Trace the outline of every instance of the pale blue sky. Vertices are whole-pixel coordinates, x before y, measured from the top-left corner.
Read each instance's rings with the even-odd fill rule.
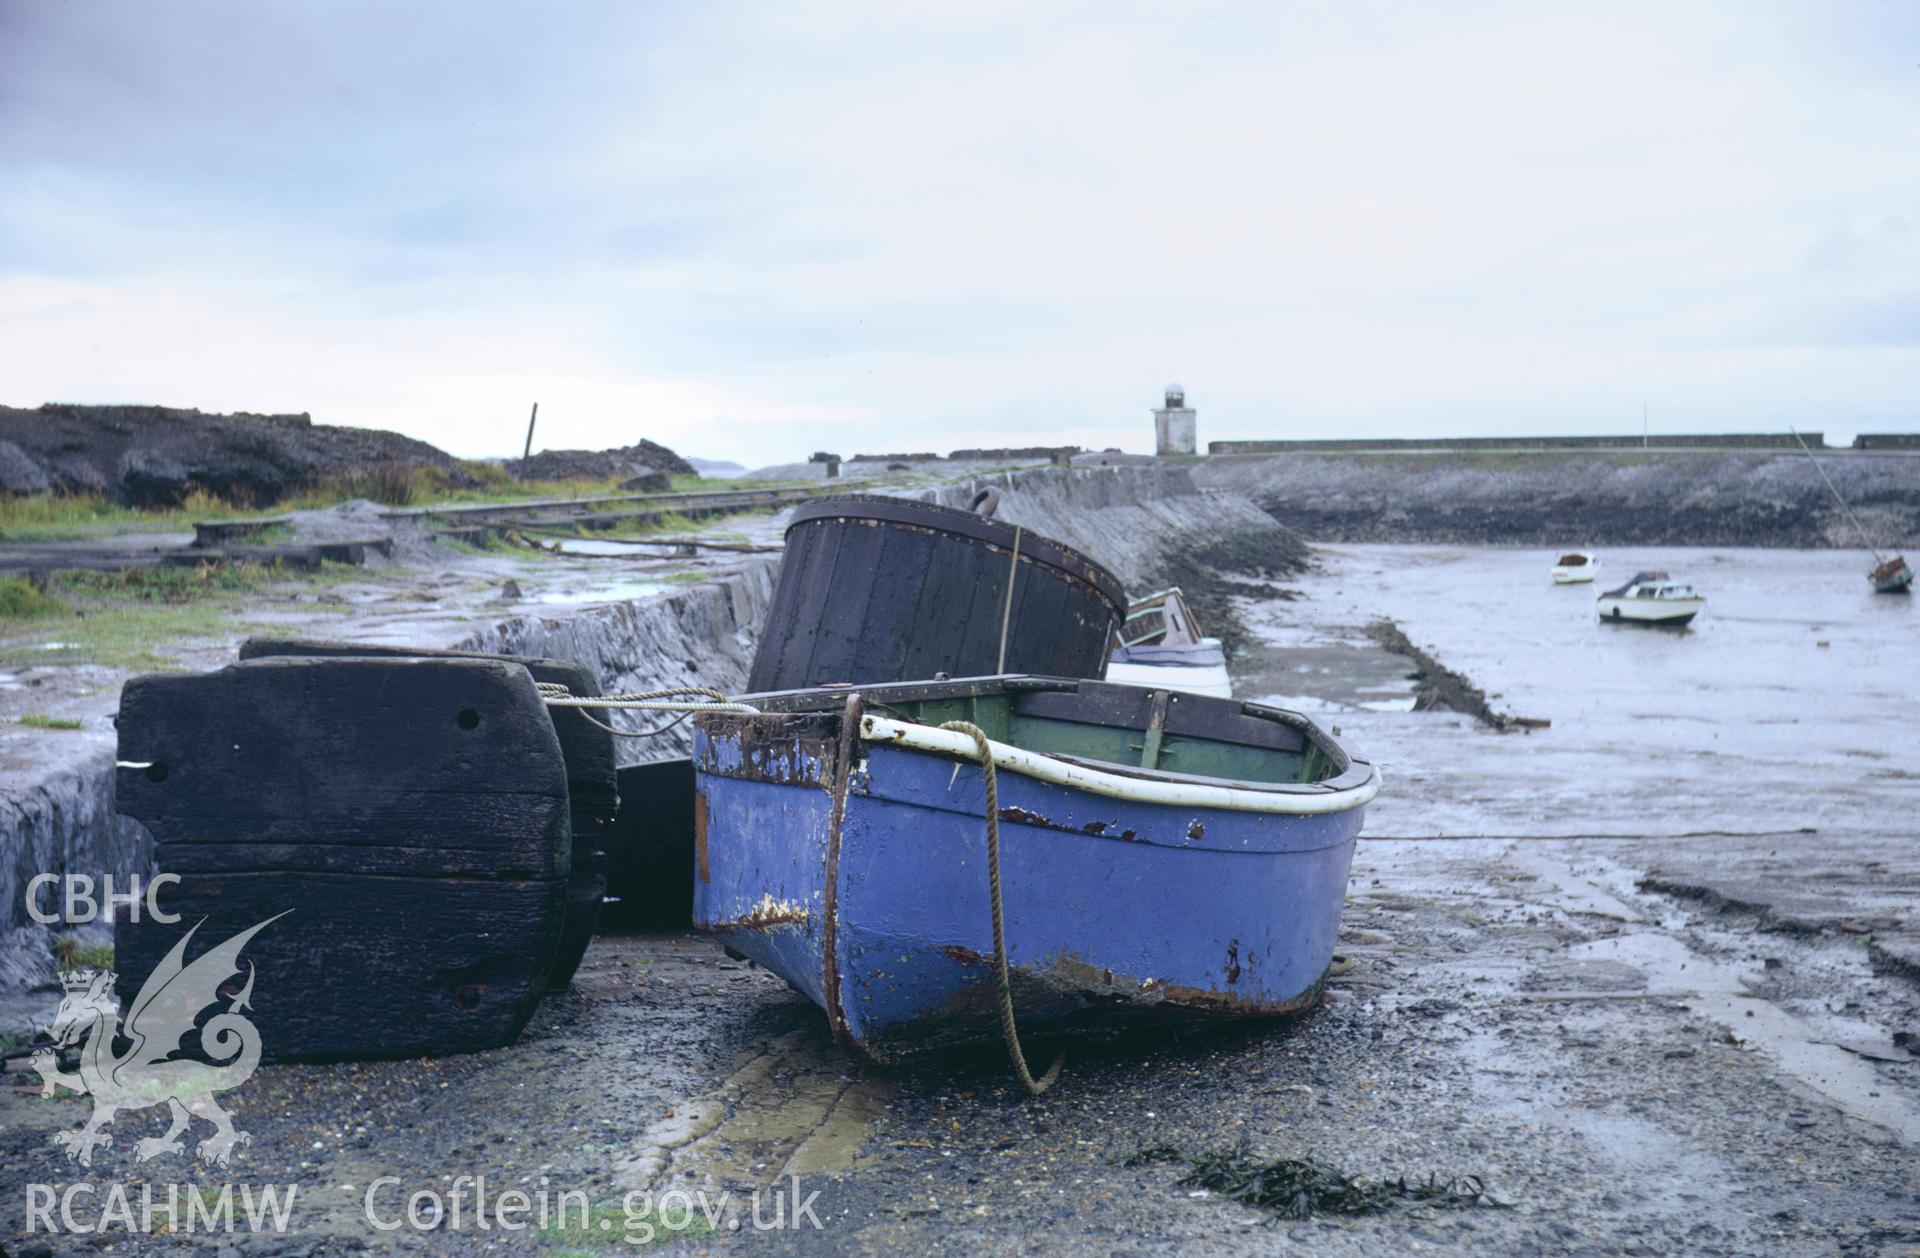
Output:
[[[0,402],[154,401],[212,409],[309,410],[319,421],[393,427],[469,455],[515,452],[530,402],[542,402],[541,446],[602,446],[649,436],[691,453],[764,464],[807,454],[1059,441],[1146,449],[1159,386],[1179,378],[1200,412],[1201,437],[1637,431],[1645,398],[1656,432],[1739,428],[1920,429],[1920,4],[701,4],[176,0],[0,0]]]

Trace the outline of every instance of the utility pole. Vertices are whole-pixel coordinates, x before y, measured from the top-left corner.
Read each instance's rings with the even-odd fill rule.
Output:
[[[523,455],[523,465],[530,456],[531,447],[538,410],[538,405],[536,401],[532,407]]]

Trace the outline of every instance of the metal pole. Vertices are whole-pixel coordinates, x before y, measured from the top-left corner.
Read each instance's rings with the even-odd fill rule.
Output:
[[[1790,430],[1802,449],[1813,463],[1820,476],[1841,507],[1848,519],[1860,543],[1872,553],[1877,566],[1883,562],[1881,554],[1871,543],[1847,502],[1840,494],[1807,444],[1797,431],[1790,424]]]
[[[538,410],[538,405],[536,401],[532,407],[523,455],[523,463],[530,457],[531,447]]]

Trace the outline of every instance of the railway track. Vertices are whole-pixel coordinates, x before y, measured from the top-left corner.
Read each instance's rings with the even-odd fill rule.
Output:
[[[672,515],[694,518],[751,509],[776,509],[847,490],[838,484],[809,487],[599,496],[586,498],[536,500],[506,503],[390,509],[380,514],[389,519],[442,520],[458,525],[504,523],[546,527],[560,522],[570,526],[599,527],[626,521],[657,519]]]

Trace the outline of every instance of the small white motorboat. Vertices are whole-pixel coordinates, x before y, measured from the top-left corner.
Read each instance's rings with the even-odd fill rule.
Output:
[[[1674,581],[1663,571],[1639,572],[1622,587],[1600,594],[1597,602],[1598,614],[1604,622],[1678,628],[1687,625],[1705,607],[1705,599],[1689,584]]]
[[[1115,635],[1106,674],[1106,681],[1227,698],[1231,696],[1231,684],[1220,639],[1203,635],[1177,586],[1130,604],[1126,620]]]
[[[1551,570],[1553,583],[1560,584],[1592,583],[1599,562],[1594,555],[1586,552],[1566,552],[1557,559]]]

